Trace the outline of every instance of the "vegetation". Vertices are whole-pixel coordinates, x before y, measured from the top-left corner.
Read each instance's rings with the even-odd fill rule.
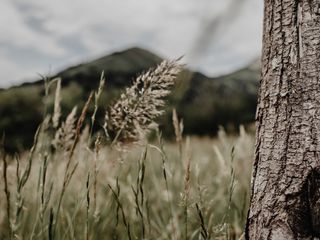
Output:
[[[259,67],[248,67],[228,75],[216,78],[210,78],[202,74],[184,69],[179,76],[165,106],[165,112],[157,121],[165,138],[173,138],[174,132],[171,122],[171,109],[175,107],[179,116],[184,119],[184,132],[189,135],[216,135],[220,124],[230,132],[236,132],[240,124],[247,124],[253,122],[256,104],[256,97],[259,75]],[[136,48],[117,53],[83,64],[62,71],[51,78],[61,77],[62,81],[61,102],[62,117],[66,117],[76,104],[81,109],[91,91],[99,86],[100,72],[104,71],[107,78],[107,88],[102,92],[99,108],[96,114],[97,126],[104,124],[106,106],[112,105],[119,97],[121,92],[132,83],[132,79],[136,78],[141,73],[161,62],[161,58],[145,50]],[[43,109],[46,104],[49,112],[53,110],[54,100],[53,96],[48,96],[43,100],[44,93],[43,88],[44,80],[26,84],[20,86],[0,91],[0,133],[5,133],[7,141],[6,149],[12,152],[30,147],[33,135],[43,116]],[[92,115],[93,108],[89,107],[89,115]],[[95,127],[94,132],[99,128]],[[20,131],[24,132],[23,137]]]
[[[104,81],[103,74],[97,92],[89,94],[78,117],[77,108],[73,108],[67,116],[63,116],[60,99],[64,97],[60,79],[46,82],[44,119],[37,131],[30,151],[14,155],[7,155],[2,148],[1,155],[3,164],[1,168],[2,175],[0,199],[0,239],[237,239],[242,238],[247,208],[249,183],[253,144],[253,138],[241,126],[239,136],[227,136],[221,127],[217,139],[188,137],[184,137],[183,132],[184,127],[178,111],[173,110],[172,119],[176,142],[164,142],[161,133],[154,123],[163,110],[164,100],[181,68],[178,63],[165,61],[155,69],[137,78],[105,115],[103,131],[92,131],[101,125],[96,121],[100,103],[104,100],[102,92]],[[156,137],[149,142],[146,137],[151,130]],[[57,85],[55,93],[48,90]],[[88,115],[90,120],[85,120]]]

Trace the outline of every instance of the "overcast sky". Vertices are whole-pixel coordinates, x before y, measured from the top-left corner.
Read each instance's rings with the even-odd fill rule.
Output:
[[[246,65],[260,55],[262,28],[262,0],[89,0],[0,0],[0,87],[6,87],[26,81],[38,78],[38,74],[45,75],[62,69],[71,65],[96,58],[115,51],[123,50],[129,47],[138,46],[150,50],[163,57],[174,58],[184,55],[184,60],[188,66],[211,76],[221,75]]]

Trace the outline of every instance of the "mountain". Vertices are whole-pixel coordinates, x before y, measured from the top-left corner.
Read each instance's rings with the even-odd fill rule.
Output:
[[[260,75],[259,66],[255,63],[247,67],[227,75],[215,78],[208,77],[198,72],[193,72],[186,69],[181,73],[166,106],[166,114],[159,119],[160,126],[165,136],[171,137],[173,133],[171,121],[171,114],[172,108],[176,108],[179,116],[184,119],[185,133],[189,134],[210,135],[215,134],[220,124],[230,130],[236,129],[239,124],[244,124],[253,122],[256,104],[258,80]],[[106,86],[100,102],[100,109],[97,115],[98,123],[102,125],[105,110],[110,103],[114,102],[124,88],[132,83],[132,80],[144,71],[155,66],[163,60],[154,54],[143,49],[137,48],[132,48],[121,52],[117,52],[90,62],[70,67],[50,78],[54,78],[58,76],[62,78],[62,108],[64,117],[76,105],[81,107],[91,91],[97,89],[102,70],[106,77]],[[22,149],[31,145],[34,132],[46,113],[52,111],[53,105],[54,85],[46,98],[43,80],[38,80],[32,83],[27,83],[5,90],[0,91],[0,133],[4,132],[8,150]]]

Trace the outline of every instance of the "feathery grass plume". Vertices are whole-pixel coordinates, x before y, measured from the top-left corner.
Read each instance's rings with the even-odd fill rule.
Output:
[[[81,132],[80,136],[79,137],[79,143],[77,143],[81,146],[87,146],[87,143],[90,142],[89,135],[90,137],[90,127],[87,123]],[[84,150],[87,152],[87,151],[86,147]]]
[[[63,149],[67,151],[71,149],[76,132],[75,125],[76,119],[76,115],[77,107],[74,107],[67,117],[66,120],[57,131],[55,135],[55,139],[53,141],[53,145],[58,149]]]
[[[59,124],[59,120],[61,116],[61,108],[60,104],[61,100],[61,80],[59,77],[57,80],[57,83],[55,95],[54,109],[54,113],[52,119],[53,127],[56,128],[57,128]]]
[[[124,93],[121,94],[120,98],[107,112],[105,118],[105,129],[106,129],[115,134],[114,143],[118,140],[137,140],[140,135],[141,137],[141,130],[146,133],[150,131],[155,122],[153,121],[164,112],[162,109],[165,104],[164,98],[170,94],[170,88],[172,87],[177,76],[181,72],[182,66],[178,62],[178,60],[174,61],[167,61],[165,60],[154,69],[147,72],[141,75],[134,81],[132,86],[127,88]],[[139,126],[139,130],[137,130],[137,126]]]

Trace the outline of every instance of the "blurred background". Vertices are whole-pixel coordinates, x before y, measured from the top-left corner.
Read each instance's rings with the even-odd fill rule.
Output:
[[[182,61],[185,65],[185,70],[181,75],[168,101],[166,114],[159,120],[161,129],[168,138],[173,134],[171,123],[171,110],[176,107],[179,116],[184,119],[185,133],[193,135],[215,135],[220,125],[230,132],[237,131],[239,124],[250,125],[254,120],[257,91],[260,73],[259,59],[261,48],[263,2],[254,0],[138,0],[125,0],[119,1],[111,0],[71,1],[57,0],[53,1],[45,0],[1,0],[0,8],[0,133],[6,135],[8,150],[23,149],[31,145],[34,132],[44,116],[44,106],[48,106],[49,112],[53,105],[53,94],[44,98],[43,76],[53,78],[57,76],[62,77],[62,108],[64,117],[76,105],[81,106],[90,92],[98,87],[101,72],[105,71],[107,82],[98,116],[102,120],[106,108],[138,74],[158,64],[163,59],[173,59],[183,56]]]

